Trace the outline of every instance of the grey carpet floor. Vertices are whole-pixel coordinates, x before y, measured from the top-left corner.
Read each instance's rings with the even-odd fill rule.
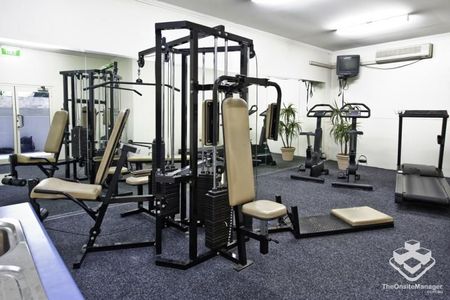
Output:
[[[294,170],[265,167],[258,170],[257,190],[259,199],[273,199],[276,194],[281,195],[285,204],[298,206],[300,216],[327,214],[333,208],[367,205],[393,216],[395,220],[395,228],[368,231],[296,240],[288,233],[280,233],[273,236],[281,243],[271,243],[269,254],[260,255],[257,242],[251,241],[247,244],[248,257],[254,261],[253,265],[239,273],[234,271],[230,262],[220,257],[214,258],[186,271],[175,270],[154,266],[154,249],[145,248],[95,253],[90,253],[81,269],[71,271],[84,296],[88,299],[240,299],[430,299],[450,299],[450,293],[450,227],[450,214],[448,210],[414,205],[398,205],[394,203],[395,172],[376,168],[361,168],[361,182],[374,184],[374,192],[332,188],[330,184],[335,178],[336,172],[334,164],[329,164],[331,169],[325,184],[310,183],[290,180],[289,176]],[[392,251],[403,246],[404,242],[411,239],[420,241],[423,247],[431,250],[437,264],[415,283],[443,286],[443,294],[435,294],[422,290],[384,290],[383,284],[408,284],[407,280],[389,265]],[[86,234],[93,222],[84,214],[71,214],[58,217],[58,213],[70,207],[55,207],[48,203],[52,216],[44,225],[68,267],[74,262],[81,246],[87,238]],[[152,218],[141,215],[120,218],[119,214],[134,206],[128,204],[114,206],[108,212],[99,242],[151,239],[154,233],[154,222]],[[186,258],[188,249],[187,235],[170,228],[164,231],[164,257]],[[3,205],[5,194],[12,194],[12,187],[0,187]],[[202,231],[199,230],[199,251],[205,250]],[[10,196],[8,205],[22,198],[14,190],[16,197]]]

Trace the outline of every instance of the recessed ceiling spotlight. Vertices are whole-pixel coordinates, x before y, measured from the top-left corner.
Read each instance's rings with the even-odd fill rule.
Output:
[[[414,16],[410,14],[404,14],[406,15],[401,15],[368,21],[363,23],[347,26],[336,29],[336,33],[343,36],[360,36],[373,34],[384,33],[390,31],[395,31],[402,28],[406,25],[410,24]]]

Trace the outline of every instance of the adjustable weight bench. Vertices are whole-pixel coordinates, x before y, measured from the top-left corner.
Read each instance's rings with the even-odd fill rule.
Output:
[[[44,148],[45,155],[33,156],[22,154],[13,154],[9,156],[10,168],[10,174],[1,180],[3,184],[16,185],[23,186],[27,184],[25,179],[19,179],[17,170],[16,168],[20,166],[36,166],[48,177],[53,177],[59,163],[58,161],[65,133],[65,129],[68,123],[68,111],[60,110],[55,113],[52,120]]]
[[[268,245],[269,241],[274,241],[269,236],[269,229],[268,222],[272,220],[277,220],[289,216],[292,226],[277,227],[277,231],[288,231],[292,232],[295,238],[299,238],[298,213],[297,207],[292,207],[289,213],[287,207],[281,203],[280,198],[277,202],[268,200],[256,200],[253,169],[252,157],[249,132],[249,123],[247,103],[243,99],[227,98],[222,103],[222,114],[226,164],[226,169],[228,188],[229,205],[234,209],[235,222],[237,238],[238,257],[235,261],[238,265],[236,269],[240,270],[250,265],[252,262],[246,259],[246,237],[257,239],[260,243],[260,251],[263,255],[268,253]],[[260,220],[260,226],[259,231],[254,231],[244,226],[242,215]]]
[[[86,245],[80,258],[72,267],[79,268],[89,252],[150,246],[154,246],[154,241],[147,241],[127,243],[120,243],[104,246],[100,246],[95,244],[96,239],[101,232],[101,226],[107,210],[110,204],[115,203],[123,203],[149,201],[153,199],[153,195],[142,195],[126,197],[114,196],[114,187],[119,179],[122,167],[125,165],[128,152],[136,151],[134,148],[124,144],[113,176],[110,184],[105,194],[101,194],[117,147],[127,119],[130,111],[127,109],[118,114],[115,124],[96,175],[94,184],[86,184],[66,179],[52,178],[48,178],[35,183],[34,187],[31,187],[30,200],[32,206],[38,213],[40,208],[37,199],[51,199],[55,200],[62,199],[71,200],[77,204],[93,219],[94,223],[89,232],[89,237]],[[93,201],[100,203],[97,208],[91,208],[84,202]]]

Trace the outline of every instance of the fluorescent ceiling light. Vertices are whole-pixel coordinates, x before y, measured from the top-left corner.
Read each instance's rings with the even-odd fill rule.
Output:
[[[363,23],[344,27],[336,29],[336,33],[343,36],[367,36],[367,35],[383,33],[391,31],[395,31],[402,28],[411,23],[413,15],[407,14],[405,15],[395,16],[386,18],[368,21]]]
[[[294,2],[297,2],[294,0],[251,0],[253,3],[262,5],[273,6],[277,6],[286,4]]]

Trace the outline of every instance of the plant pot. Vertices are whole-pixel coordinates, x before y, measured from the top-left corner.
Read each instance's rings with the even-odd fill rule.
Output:
[[[342,154],[338,154],[336,155],[337,159],[338,169],[342,171],[348,170],[347,169],[349,165],[349,156],[347,155]]]
[[[282,147],[281,149],[282,155],[282,159],[285,161],[292,161],[294,157],[295,147]]]

